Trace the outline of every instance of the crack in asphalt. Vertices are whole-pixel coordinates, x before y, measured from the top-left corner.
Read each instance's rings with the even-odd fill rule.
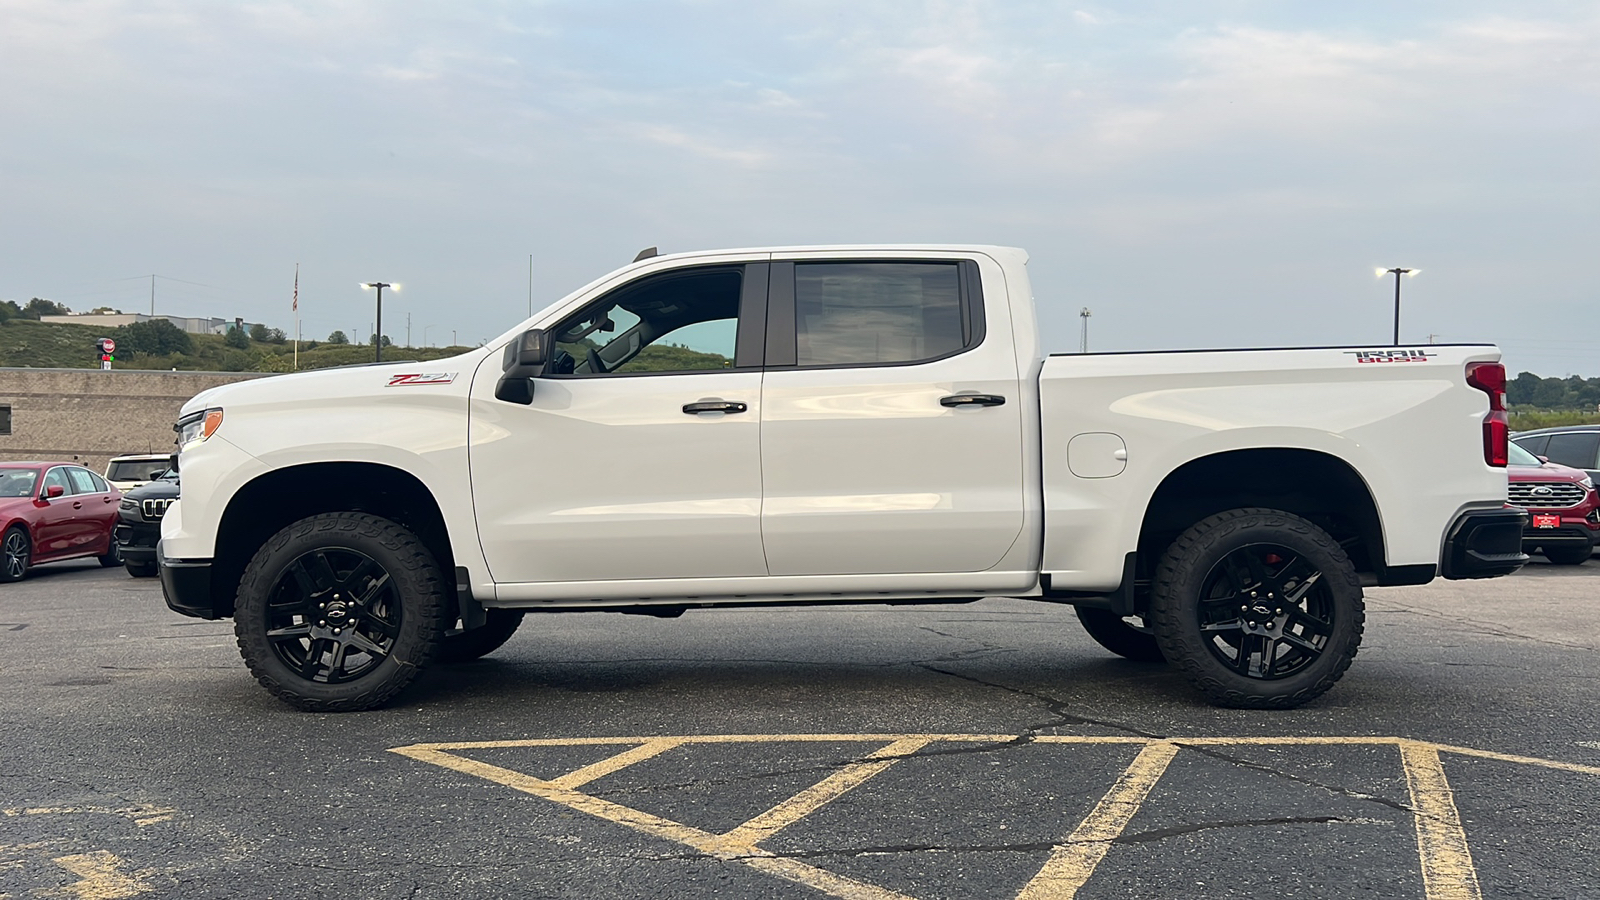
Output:
[[[911,853],[992,853],[1003,852],[1032,853],[1050,851],[1069,842],[1058,840],[992,844],[902,844],[771,852],[761,856],[789,859],[811,859]],[[1350,824],[1393,824],[1382,820],[1336,816],[1303,816],[1205,822],[1122,835],[1103,841],[1078,841],[1069,843],[1103,843],[1129,845],[1153,842],[1173,837],[1213,830],[1291,825]],[[664,860],[722,858],[697,852],[634,857],[643,860]],[[740,854],[730,859],[762,858],[751,854]]]
[[[1485,636],[1514,638],[1557,647],[1595,652],[1600,652],[1600,648],[1585,644],[1579,644],[1539,637],[1512,631],[1505,626],[1497,623],[1466,619],[1456,615],[1449,615],[1426,607],[1405,605],[1386,599],[1382,602],[1392,610],[1445,621],[1462,626],[1453,630],[1457,632]]]

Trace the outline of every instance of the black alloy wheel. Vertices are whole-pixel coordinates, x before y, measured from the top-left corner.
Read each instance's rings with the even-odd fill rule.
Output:
[[[404,616],[391,576],[381,565],[361,552],[347,548],[317,549],[299,556],[281,570],[268,601],[266,635],[277,658],[307,681],[335,684],[353,681],[372,671],[390,656]]]
[[[1147,621],[1164,656],[1215,704],[1239,708],[1292,708],[1321,695],[1342,677],[1358,650],[1365,620],[1360,577],[1338,541],[1310,520],[1281,510],[1246,508],[1222,512],[1202,520],[1181,534],[1165,551],[1155,573]]]
[[[428,548],[404,525],[366,513],[340,512],[316,515],[287,526],[267,540],[246,566],[235,602],[235,632],[242,657],[259,682],[284,701],[310,711],[356,711],[380,706],[406,687],[435,656],[452,602],[448,600],[442,570]]]
[[[1213,657],[1240,674],[1254,679],[1275,680],[1290,677],[1316,661],[1327,648],[1334,629],[1335,605],[1320,570],[1301,554],[1280,544],[1262,543],[1239,547],[1215,563],[1202,585],[1198,609],[1200,630]]]
[[[0,541],[0,581],[13,582],[21,580],[27,571],[31,560],[31,542],[25,530],[19,525],[8,530]]]

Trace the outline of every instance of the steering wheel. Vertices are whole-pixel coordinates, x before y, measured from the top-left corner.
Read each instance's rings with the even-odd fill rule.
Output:
[[[591,374],[605,374],[610,371],[606,366],[596,351],[592,346],[586,349],[586,359]]]

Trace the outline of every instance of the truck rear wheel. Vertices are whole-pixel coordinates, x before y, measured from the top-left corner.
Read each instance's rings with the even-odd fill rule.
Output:
[[[340,511],[299,520],[276,533],[255,554],[242,577],[235,605],[235,632],[242,656],[257,680],[277,697],[309,711],[355,711],[378,707],[406,687],[434,656],[443,633],[447,598],[441,568],[426,547],[404,526],[370,514]]]
[[[1107,650],[1131,660],[1147,662],[1164,662],[1165,660],[1154,636],[1149,631],[1136,628],[1115,613],[1101,609],[1077,607],[1076,614],[1085,630],[1094,640]]]
[[[477,628],[456,632],[447,632],[441,642],[436,661],[445,664],[463,663],[478,659],[496,650],[510,638],[521,624],[524,614],[522,610],[506,609],[487,609],[485,624]]]
[[[1312,522],[1289,512],[1247,507],[1207,517],[1180,535],[1162,556],[1153,585],[1149,620],[1161,650],[1216,705],[1238,708],[1293,708],[1321,695],[1340,679],[1356,654],[1364,626],[1364,606],[1358,574],[1337,541]]]

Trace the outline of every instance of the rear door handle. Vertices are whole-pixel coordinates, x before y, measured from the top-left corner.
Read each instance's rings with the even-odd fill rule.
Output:
[[[696,415],[706,413],[722,413],[729,414],[742,413],[748,411],[748,404],[741,402],[716,400],[718,401],[704,401],[694,402],[683,405],[682,410],[685,414]]]
[[[1004,396],[988,394],[959,394],[944,397],[939,401],[942,406],[953,408],[976,406],[986,407],[1003,405],[1005,401]]]

